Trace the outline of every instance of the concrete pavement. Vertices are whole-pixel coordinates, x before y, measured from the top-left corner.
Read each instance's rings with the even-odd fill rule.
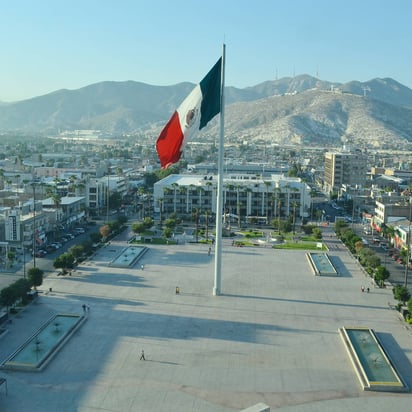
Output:
[[[132,269],[109,268],[108,264],[126,245],[121,241],[111,243],[78,268],[71,277],[47,276],[37,301],[14,319],[7,334],[0,339],[0,354],[3,359],[16,349],[53,313],[82,313],[82,303],[90,305],[89,319],[41,373],[27,373],[1,370],[0,375],[8,379],[8,396],[0,389],[0,411],[65,412],[183,411],[216,412],[238,411],[260,402],[266,403],[273,410],[295,412],[360,410],[367,412],[410,408],[411,394],[363,393],[338,333],[340,326],[368,326],[376,331],[407,384],[412,388],[412,334],[387,303],[394,302],[391,289],[372,289],[370,294],[360,292],[360,287],[370,282],[357,263],[330,232],[330,256],[341,277],[317,277],[313,275],[303,251],[284,251],[265,248],[235,248],[226,240],[223,247],[222,296],[213,297],[214,256],[208,256],[208,245],[180,244],[176,246],[150,246],[143,258],[144,270],[140,270],[140,262]],[[141,350],[145,351],[146,361],[139,361]],[[176,285],[180,287],[180,295],[175,294]]]

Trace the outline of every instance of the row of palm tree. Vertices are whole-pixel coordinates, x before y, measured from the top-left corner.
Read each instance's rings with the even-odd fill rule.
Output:
[[[275,187],[268,193],[274,182],[265,181],[266,190],[262,194],[262,198],[260,215],[265,217],[267,223],[271,221],[276,216],[280,217],[283,205],[288,215],[292,209],[293,212],[293,220],[295,223],[297,216],[297,212],[301,205],[299,201],[294,200],[299,189],[285,185],[283,192],[280,187]],[[211,192],[216,189],[212,182],[205,183],[208,188],[198,187],[191,185],[188,187],[184,186],[180,186],[176,183],[172,183],[171,188],[164,188],[163,197],[158,200],[163,210],[164,205],[172,193],[173,195],[173,212],[190,214],[193,209],[202,204],[202,197],[205,193],[210,196]],[[223,192],[224,199],[223,200],[225,212],[230,214],[235,209],[239,227],[240,225],[242,206],[246,208],[247,199],[253,191],[249,187],[244,191],[246,198],[241,199],[241,190],[244,186],[237,184],[229,183],[225,185]],[[181,196],[179,198],[178,195],[186,194],[185,198]]]

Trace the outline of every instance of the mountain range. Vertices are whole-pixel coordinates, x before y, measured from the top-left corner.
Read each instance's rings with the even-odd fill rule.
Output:
[[[365,82],[353,81],[343,84],[324,81],[308,75],[300,75],[261,83],[255,86],[242,89],[231,87],[225,87],[225,135],[228,140],[259,140],[275,144],[285,144],[333,146],[348,142],[371,148],[404,148],[412,139],[412,90],[390,78],[376,79]],[[155,137],[172,113],[195,86],[187,82],[169,86],[155,86],[133,81],[117,82],[105,81],[74,90],[60,90],[41,96],[17,102],[0,104],[0,132],[13,132],[54,134],[66,130],[92,129],[117,135],[128,133],[152,133]],[[215,118],[202,134],[210,135],[217,133],[218,122]]]

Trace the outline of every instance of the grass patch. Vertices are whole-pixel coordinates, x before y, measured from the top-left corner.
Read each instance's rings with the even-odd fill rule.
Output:
[[[303,241],[314,242],[320,242],[323,240],[321,239],[317,239],[313,236],[307,235],[303,236],[301,236],[301,240]]]
[[[274,245],[273,248],[278,249],[300,250],[327,250],[326,246],[322,243],[322,248],[318,248],[317,246],[317,242],[306,242],[302,243],[302,242],[298,243],[294,242],[287,242],[282,244],[276,245]]]
[[[262,230],[246,230],[248,231],[244,231],[238,232],[245,237],[251,238],[258,237],[263,237],[265,236]]]

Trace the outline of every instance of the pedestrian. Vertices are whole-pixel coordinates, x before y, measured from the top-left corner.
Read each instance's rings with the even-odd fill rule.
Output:
[[[364,292],[365,289],[364,286],[361,286],[361,292]]]
[[[90,306],[88,305],[86,307],[88,313],[90,310]]]
[[[144,269],[144,265],[142,263],[141,268],[142,272]]]
[[[84,304],[82,306],[84,314],[86,311],[86,305]]]
[[[145,360],[144,349],[143,351],[142,349],[141,354],[140,360]]]
[[[209,247],[208,252],[209,257],[211,253],[211,247]]]
[[[367,293],[369,293],[370,292],[370,288],[368,286],[367,288]]]

